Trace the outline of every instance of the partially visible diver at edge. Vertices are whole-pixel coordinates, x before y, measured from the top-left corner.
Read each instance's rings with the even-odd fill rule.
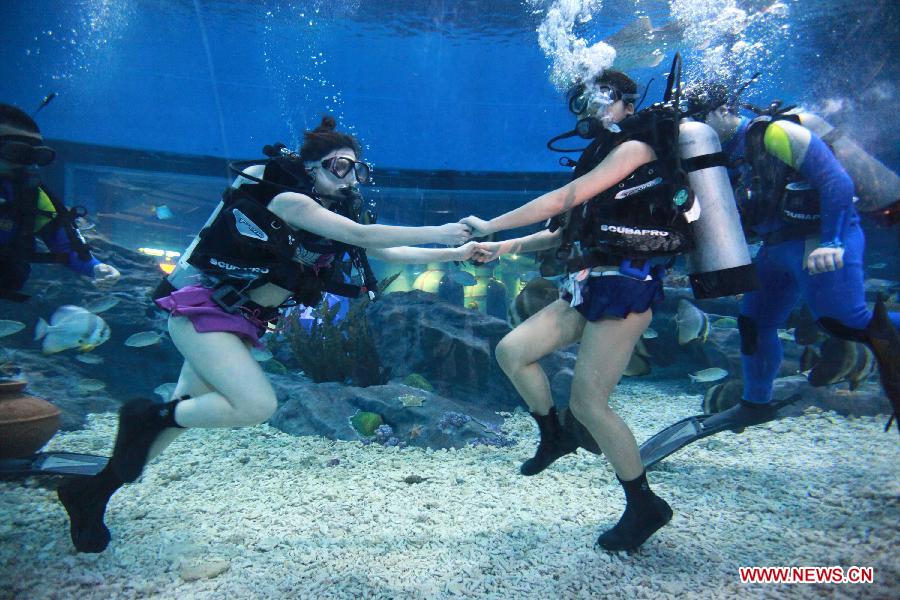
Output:
[[[31,263],[49,263],[62,264],[80,275],[91,277],[97,287],[104,288],[113,285],[121,276],[116,268],[93,257],[87,244],[74,223],[74,214],[42,184],[38,169],[51,163],[55,157],[55,151],[46,145],[35,121],[23,111],[12,105],[0,104],[0,299],[22,302],[29,298],[21,292],[31,273]],[[48,246],[49,252],[36,251],[36,238],[40,238]]]
[[[367,224],[357,184],[368,182],[371,168],[359,160],[360,146],[356,138],[335,130],[335,119],[326,116],[319,127],[306,133],[298,155],[281,145],[265,147],[269,160],[242,170],[199,234],[154,294],[157,305],[169,312],[168,326],[171,339],[185,360],[171,400],[162,404],[140,398],[128,401],[120,408],[118,429],[112,455],[107,466],[94,477],[72,480],[59,488],[58,495],[69,516],[72,542],[79,552],[103,552],[111,538],[103,518],[109,498],[125,484],[136,481],[145,465],[187,428],[247,427],[267,421],[277,408],[275,391],[249,350],[278,316],[280,306],[291,300],[311,307],[321,302],[324,290],[352,297],[364,291],[372,297],[378,288],[364,249],[385,261],[421,263],[469,259],[476,242],[465,244],[470,234],[468,226],[454,222],[439,226],[407,227],[375,224],[372,213]],[[365,287],[349,285],[340,276],[337,261],[347,253],[364,276]],[[407,245],[429,243],[460,247],[449,248],[415,248]]]

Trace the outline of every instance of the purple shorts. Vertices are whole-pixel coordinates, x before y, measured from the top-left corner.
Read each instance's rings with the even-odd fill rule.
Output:
[[[232,333],[258,347],[264,347],[259,340],[266,331],[267,322],[258,318],[258,316],[247,311],[228,313],[211,299],[214,290],[200,286],[187,286],[155,301],[158,306],[174,316],[183,316],[189,319],[198,333],[215,332],[227,332]]]

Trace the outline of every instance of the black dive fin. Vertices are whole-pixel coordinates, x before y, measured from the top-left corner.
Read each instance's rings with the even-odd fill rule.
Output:
[[[639,449],[642,462],[645,468],[649,468],[689,444],[695,441],[734,427],[732,423],[713,429],[704,429],[703,422],[712,415],[702,414],[689,417],[677,422],[656,434],[643,443]]]
[[[784,400],[771,403],[771,413],[760,419],[752,420],[737,418],[728,415],[729,411],[739,410],[739,405],[721,413],[696,415],[677,422],[648,439],[639,449],[643,465],[647,468],[655,464],[693,442],[727,430],[740,433],[747,427],[761,424],[779,419],[778,411],[783,408],[802,399],[801,394],[795,394]],[[712,417],[716,417],[712,424],[708,422]]]
[[[86,477],[94,475],[103,469],[108,461],[107,457],[93,455],[61,452],[51,452],[34,454],[24,458],[4,459],[0,460],[0,479],[24,477],[31,475],[63,475],[79,477]]]

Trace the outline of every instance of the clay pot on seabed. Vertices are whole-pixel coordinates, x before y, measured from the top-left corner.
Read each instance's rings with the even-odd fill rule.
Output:
[[[46,444],[59,428],[60,422],[60,412],[55,406],[43,399],[22,393],[27,384],[25,381],[7,381],[0,383],[0,459],[24,457],[34,453]]]

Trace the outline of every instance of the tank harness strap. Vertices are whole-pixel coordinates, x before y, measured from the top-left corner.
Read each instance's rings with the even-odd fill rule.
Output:
[[[251,300],[245,292],[236,288],[227,281],[215,287],[210,299],[223,310],[230,314],[243,313],[248,317],[263,323],[271,320],[277,316],[279,308],[263,306]],[[178,290],[167,278],[163,278],[151,295],[154,301],[167,296]]]
[[[151,294],[151,297],[154,301],[170,295],[178,289],[170,283],[167,277],[164,277]]]
[[[350,248],[349,253],[357,268],[363,274],[364,287],[357,291],[357,295],[364,289],[367,291],[370,298],[374,299],[379,292],[377,279],[370,265],[365,249],[357,247]]]
[[[702,155],[686,159],[681,159],[681,164],[684,171],[688,173],[701,170],[708,168],[721,166],[726,167],[730,166],[726,154],[721,151],[719,152]]]
[[[821,136],[823,142],[830,147],[832,147],[834,142],[841,138],[845,133],[841,127],[835,127],[825,135]]]
[[[229,314],[240,314],[250,322],[264,330],[269,323],[277,319],[279,312],[277,307],[262,306],[251,300],[247,294],[226,282],[216,287],[210,298],[213,302]]]
[[[237,313],[245,307],[251,310],[262,307],[251,300],[247,294],[228,283],[224,283],[217,286],[210,298],[213,302],[228,313]]]

